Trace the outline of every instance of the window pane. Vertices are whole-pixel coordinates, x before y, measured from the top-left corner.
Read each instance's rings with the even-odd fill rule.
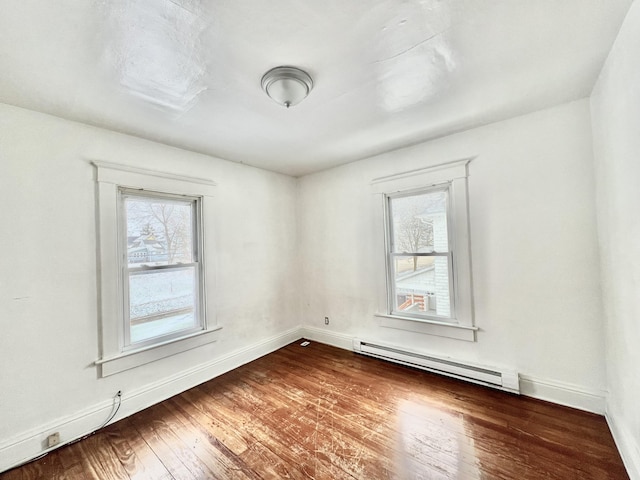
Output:
[[[436,191],[427,193],[403,197],[394,198],[390,199],[390,211],[393,233],[392,241],[394,254],[403,252],[416,253],[445,252],[449,251],[447,228],[447,191]]]
[[[152,338],[194,328],[200,324],[197,318],[197,272],[195,267],[156,271],[145,271],[129,274],[130,331],[130,343],[136,343]]]
[[[394,312],[398,312],[438,316],[447,318],[451,317],[448,259],[446,255],[436,257],[391,257],[394,286]]]
[[[128,263],[130,268],[142,265],[162,265],[193,262],[193,236],[194,206],[193,202],[140,196],[125,196],[125,212],[126,218]]]

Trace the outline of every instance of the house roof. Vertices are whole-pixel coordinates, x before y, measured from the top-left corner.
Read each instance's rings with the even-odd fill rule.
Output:
[[[433,266],[427,268],[416,270],[400,276],[396,277],[396,293],[401,294],[410,294],[408,293],[420,294],[433,293],[435,288],[435,270]]]

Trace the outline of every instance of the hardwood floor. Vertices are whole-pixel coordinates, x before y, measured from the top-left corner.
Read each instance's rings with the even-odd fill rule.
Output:
[[[0,475],[1,480],[40,479],[283,479],[628,479],[603,417],[458,381],[366,357],[316,343],[301,348],[298,342],[116,423],[86,439],[60,449],[39,460]]]

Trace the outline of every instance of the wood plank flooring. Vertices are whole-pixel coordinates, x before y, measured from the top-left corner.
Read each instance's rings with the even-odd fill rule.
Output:
[[[317,343],[302,348],[298,342],[116,423],[86,439],[60,449],[39,460],[0,475],[0,480],[51,479],[333,479],[581,479],[629,479],[603,417],[458,381],[366,357]]]

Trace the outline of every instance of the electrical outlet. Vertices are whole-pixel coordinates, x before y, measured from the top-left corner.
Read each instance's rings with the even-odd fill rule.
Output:
[[[60,442],[60,436],[59,432],[55,432],[47,437],[47,445],[49,448],[58,445]]]
[[[324,319],[325,325],[329,325],[329,317],[325,316]]]

